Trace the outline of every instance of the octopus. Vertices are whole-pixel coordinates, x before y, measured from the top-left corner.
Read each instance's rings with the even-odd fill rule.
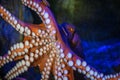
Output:
[[[9,71],[8,71],[4,77],[8,80],[11,80],[15,78],[21,74],[27,71],[30,67],[34,67],[38,66],[39,68],[40,73],[41,71],[42,76],[41,80],[49,80],[50,74],[53,74],[55,80],[74,80],[74,71],[76,71],[81,74],[85,74],[83,75],[87,77],[86,78],[93,80],[120,80],[120,73],[118,73],[106,75],[103,73],[99,72],[88,64],[83,58],[76,55],[78,53],[76,53],[71,49],[69,45],[64,42],[62,36],[58,27],[57,21],[55,19],[49,7],[50,7],[49,3],[45,0],[21,0],[24,5],[30,8],[38,14],[38,15],[41,19],[43,23],[39,24],[35,24],[25,23],[22,21],[18,19],[8,11],[2,6],[0,4],[0,14],[3,19],[14,27],[18,32],[24,36],[24,38],[22,42],[18,43],[15,44],[10,47],[10,49],[6,55],[2,56],[0,56],[0,68],[4,66],[6,64],[14,61],[18,61],[14,67]],[[74,37],[72,41],[71,39],[73,45],[76,45],[76,41],[74,41]],[[71,28],[69,30],[72,34],[73,29]]]

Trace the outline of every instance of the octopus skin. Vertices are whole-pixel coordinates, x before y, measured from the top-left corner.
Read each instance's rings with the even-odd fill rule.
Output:
[[[49,8],[49,3],[45,0],[21,0],[24,5],[30,8],[36,12],[42,20],[43,22],[43,24],[38,24],[40,25],[34,24],[25,23],[18,19],[14,16],[8,11],[3,7],[0,4],[0,14],[3,19],[14,27],[20,34],[24,35],[24,39],[22,42],[14,44],[9,50],[7,55],[3,56],[0,57],[0,67],[2,67],[6,64],[13,61],[20,61],[6,74],[5,79],[10,80],[14,79],[15,78],[29,69],[29,67],[34,67],[38,66],[40,71],[42,74],[42,79],[40,80],[49,80],[49,76],[51,72],[54,76],[55,80],[74,80],[73,70],[78,71],[78,72],[83,74],[88,78],[92,80],[120,80],[120,73],[112,74],[108,75],[104,75],[104,74],[99,72],[89,65],[88,66],[87,62],[80,57],[75,54],[70,48],[68,45],[66,45],[61,36],[60,31],[58,27],[58,25],[52,13]]]

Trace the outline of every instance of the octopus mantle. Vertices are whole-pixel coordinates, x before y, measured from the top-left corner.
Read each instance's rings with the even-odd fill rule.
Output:
[[[55,80],[74,80],[73,70],[75,70],[83,74],[88,78],[92,80],[120,80],[120,73],[112,74],[108,75],[104,75],[104,74],[99,72],[86,63],[86,61],[76,55],[64,42],[61,37],[60,30],[59,32],[58,25],[52,13],[49,8],[49,3],[45,0],[21,0],[24,5],[30,8],[36,12],[42,20],[43,22],[43,24],[38,24],[40,25],[35,24],[31,24],[25,23],[21,21],[15,17],[8,11],[3,7],[0,4],[0,13],[1,17],[14,27],[18,32],[24,35],[24,39],[22,42],[14,44],[9,50],[7,55],[3,56],[0,57],[0,67],[4,66],[5,64],[10,62],[13,61],[20,61],[6,74],[5,79],[6,79],[10,80],[15,78],[29,69],[29,67],[34,66],[32,67],[39,66],[39,70],[40,70],[42,74],[42,79],[40,80],[48,80],[49,78],[50,73],[52,73],[54,76]]]

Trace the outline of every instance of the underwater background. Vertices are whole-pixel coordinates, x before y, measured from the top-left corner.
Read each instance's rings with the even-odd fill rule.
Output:
[[[48,0],[49,4],[50,2],[50,7],[55,16],[55,17],[59,24],[61,24],[64,22],[66,22],[75,25],[76,29],[76,31],[79,35],[81,40],[83,51],[84,56],[85,54],[85,59],[88,63],[99,71],[104,73],[107,74],[113,73],[120,72],[120,5],[119,7],[120,1],[118,0]],[[31,10],[23,5],[22,4],[20,0],[0,0],[0,4],[6,8],[8,10],[14,15],[25,22],[38,24],[41,22],[36,14]],[[12,45],[15,43],[20,42],[23,38],[23,36],[18,33],[14,28],[6,22],[0,17],[0,54],[1,56],[7,53],[7,51],[10,47]],[[23,80],[39,80],[40,77],[38,68],[37,67],[35,68],[31,68],[26,72],[23,74],[18,77],[20,77],[18,80],[23,78]],[[14,66],[16,62],[11,62],[13,63],[8,64],[1,69],[0,70],[0,77],[2,78],[5,74],[9,70]]]

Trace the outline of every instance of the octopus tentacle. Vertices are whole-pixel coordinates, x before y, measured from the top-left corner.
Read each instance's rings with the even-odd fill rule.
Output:
[[[45,30],[44,24],[37,25],[33,24],[25,23],[18,19],[14,16],[2,6],[0,4],[0,13],[1,17],[14,27],[18,32],[26,36],[34,36],[32,37],[39,36],[40,35],[38,30],[41,28],[41,30]],[[32,27],[33,26],[35,27]]]
[[[119,80],[120,78],[120,73],[116,73],[116,74],[105,75],[104,79],[107,80],[117,80],[118,79]]]
[[[27,71],[27,70],[30,66],[30,64],[31,66],[35,59],[36,60],[40,58],[38,57],[43,55],[40,54],[38,54],[43,52],[36,51],[39,49],[34,49],[33,52],[32,50],[30,54],[26,54],[24,57],[24,59],[16,64],[17,65],[13,67],[8,73],[9,74],[6,74],[5,78],[12,79],[14,78],[25,71]],[[35,48],[39,48],[41,51],[42,48],[37,47]],[[43,46],[43,48],[48,46],[46,45],[47,46]]]
[[[76,55],[74,55],[76,54],[71,51],[70,50],[66,51],[63,55],[62,53],[61,58],[65,58],[65,60],[64,60],[68,65],[68,66],[73,68],[79,72],[80,73],[84,74],[89,78],[93,80],[93,79],[96,80],[106,80],[108,77],[108,80],[110,79],[115,80],[119,79],[120,78],[120,74],[118,74],[115,76],[111,75],[114,77],[110,77],[112,78],[106,76],[102,73],[100,73],[96,70],[87,64],[87,62],[80,58]]]
[[[47,44],[43,46],[39,47],[36,49],[35,48],[35,53],[31,52],[33,53],[30,53],[30,56],[34,56],[35,57],[36,55],[37,58],[33,64],[31,65],[34,66],[39,66],[41,72],[43,70],[46,60],[48,57],[49,53],[51,50],[51,43],[50,43],[48,44]],[[37,55],[38,55],[38,56],[37,57]]]
[[[55,65],[54,75],[56,80],[74,80],[74,75],[73,75],[73,71],[72,68],[69,67],[63,60],[63,59],[61,59],[59,60],[59,58],[57,59],[57,61],[55,62],[56,64]],[[59,61],[58,60],[59,60]]]
[[[27,40],[23,42],[17,43],[15,44],[10,48],[10,50],[8,51],[8,54],[3,57],[1,57],[2,59],[0,61],[1,62],[1,67],[7,63],[14,60],[17,60],[23,58],[24,55],[27,53],[28,53],[30,48],[32,48],[34,44],[33,43],[30,43],[30,41]],[[32,42],[32,41],[31,42]]]
[[[65,63],[63,58],[60,57],[61,54],[63,54],[63,49],[59,47],[61,46],[57,43],[55,43],[54,46],[57,52],[56,51],[56,56],[55,61],[53,67],[54,65],[52,73],[54,74],[55,78],[55,80],[74,80],[73,73],[72,67],[71,69],[66,63]],[[68,71],[69,71],[69,72],[68,73]]]
[[[48,80],[49,78],[50,73],[52,68],[53,60],[55,56],[53,53],[53,51],[51,51],[49,55],[49,57],[46,62],[44,68],[44,70],[42,72],[42,79],[40,80]]]
[[[1,67],[7,63],[12,61],[16,59],[17,56],[17,58],[23,56],[27,53],[28,53],[28,49],[31,47],[28,45],[33,45],[28,43],[30,42],[28,41],[24,41],[26,42],[21,42],[13,45],[8,52],[8,54],[0,58],[3,58],[0,60],[1,64],[0,65]]]
[[[17,66],[15,66],[6,74],[5,78],[9,80],[13,79],[14,78],[20,74],[23,73],[28,70],[28,65],[29,65],[31,64],[27,61],[23,60],[21,61],[20,61],[15,65]]]
[[[89,65],[88,66],[87,62],[76,55],[75,54],[73,51],[71,51],[69,47],[64,45],[64,43],[61,44],[60,45],[58,44],[54,46],[58,46],[59,50],[62,50],[62,54],[61,52],[60,56],[63,60],[64,58],[65,63],[74,70],[77,70],[78,72],[83,74],[87,76],[86,77],[91,79],[94,80],[100,80],[104,79],[102,80],[109,78],[108,79],[108,80],[111,79],[115,80],[120,78],[120,74],[117,74],[116,78],[115,76],[110,78],[111,77],[108,77],[106,78],[104,74],[99,72]]]
[[[39,68],[39,70],[40,72],[44,70],[44,66],[46,65],[47,60],[49,57],[49,55],[48,54],[44,54],[43,56],[43,52],[39,52],[39,54],[42,54],[41,58],[40,56],[38,61],[37,59],[36,62],[31,65],[34,66],[38,66]]]
[[[62,79],[62,73],[63,71],[61,69],[61,65],[60,65],[62,60],[60,58],[58,54],[60,51],[58,51],[57,55],[56,53],[55,61],[53,65],[53,71],[52,72],[54,75],[55,80],[60,79]]]
[[[25,30],[24,27],[25,27],[23,23],[24,22],[22,22],[14,17],[12,14],[0,5],[0,13],[3,19],[7,21],[9,23],[18,31],[23,34],[25,31],[26,33],[26,31],[23,30]],[[27,29],[27,34],[29,32],[31,32],[29,28],[28,30],[28,27],[25,29]]]
[[[34,39],[36,40],[33,39],[29,41],[30,40],[25,40],[23,43],[21,42],[13,45],[8,52],[8,55],[7,55],[3,57],[2,56],[0,60],[1,66],[1,67],[5,65],[7,63],[11,61],[16,60],[22,59],[25,55],[26,53],[31,52],[32,52],[36,49],[36,53],[37,51],[37,46],[40,46],[45,48],[45,44],[46,45],[46,49],[50,49],[48,47],[51,41],[49,38],[45,38],[40,40],[39,38]],[[34,46],[35,48],[33,48]]]
[[[42,3],[44,2],[40,2],[37,0],[22,0],[22,3],[30,8],[36,12],[37,12],[37,13],[40,17],[45,25],[46,28],[51,31],[51,35],[53,35],[57,32],[59,32],[58,27],[57,29],[57,24],[54,17],[53,16],[51,12],[47,6]],[[57,30],[57,31],[56,32],[56,30]]]
[[[54,59],[58,61],[54,62],[54,67],[53,68],[54,70],[52,72],[54,75],[55,80],[60,79],[62,79],[62,73],[60,69],[61,69],[61,66],[58,60],[60,59]]]

